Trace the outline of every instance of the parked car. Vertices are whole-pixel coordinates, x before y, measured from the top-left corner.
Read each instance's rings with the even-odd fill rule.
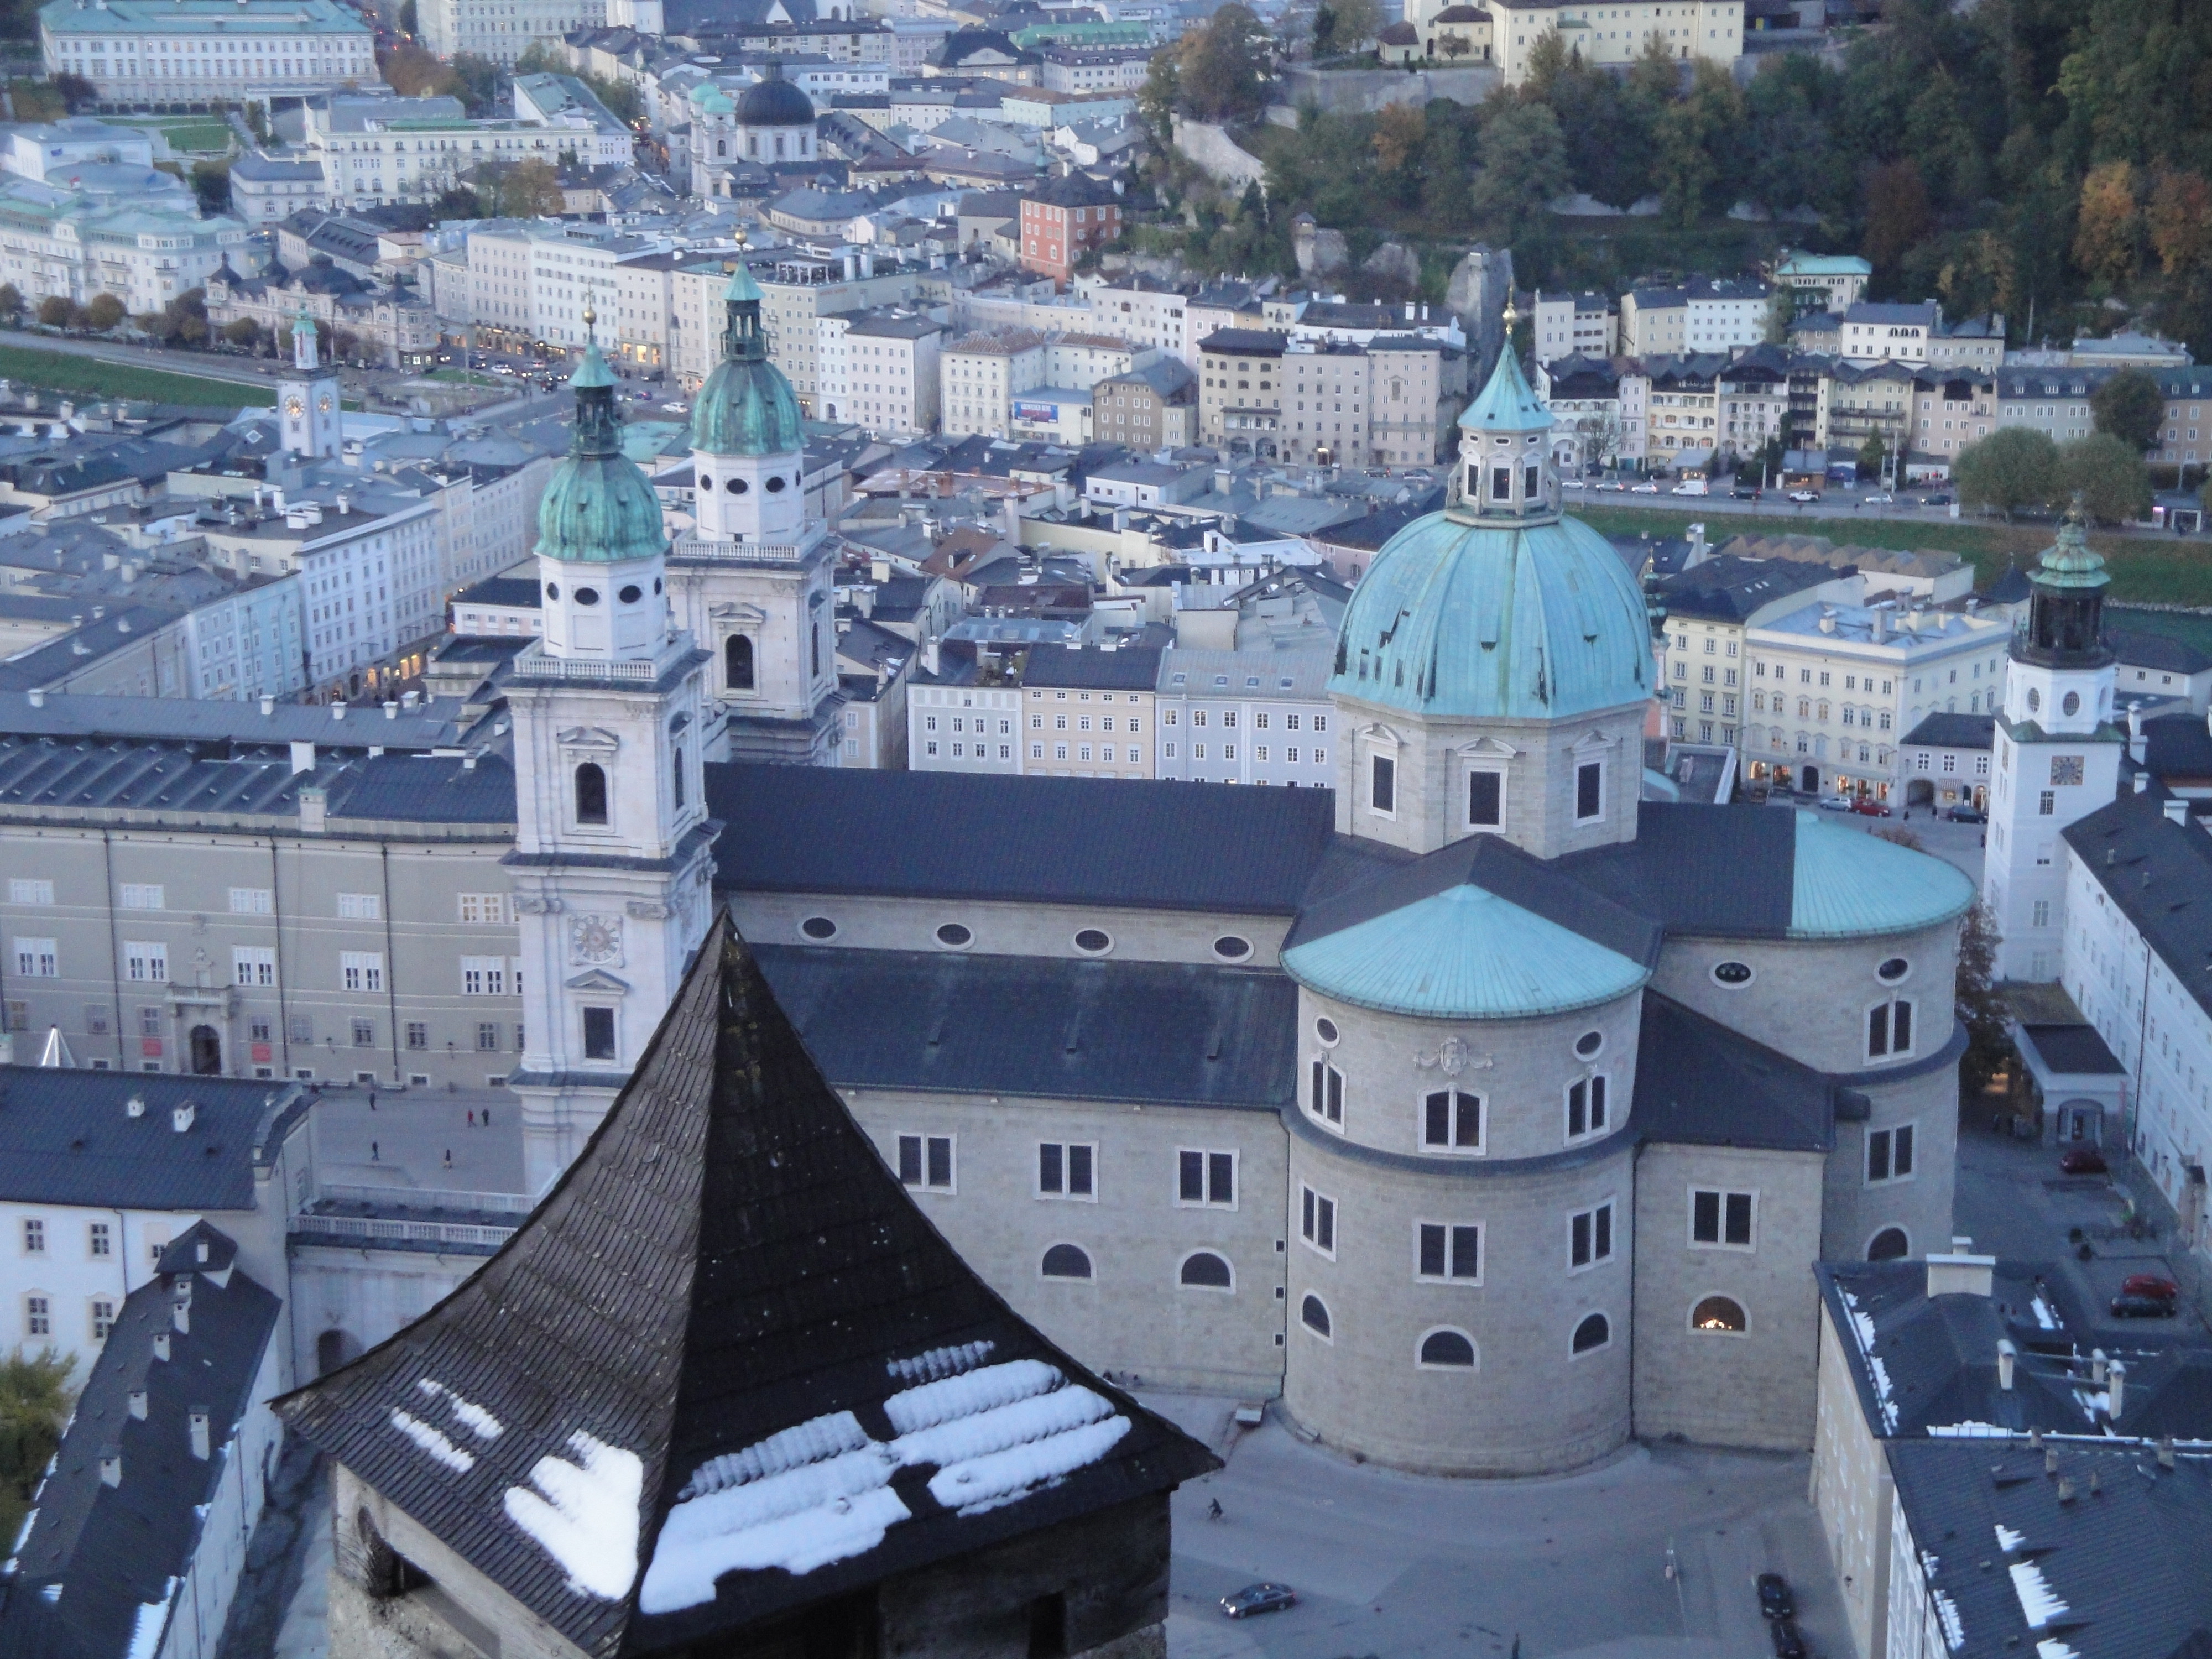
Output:
[[[1820,810],[1838,812],[1848,812],[1853,810],[1850,799],[1841,796],[1821,796],[1817,804]]]
[[[1660,494],[1660,486],[1655,483],[1641,482],[1630,486],[1630,493],[1648,494]]]
[[[1788,499],[1792,502],[1804,504],[1820,501],[1822,498],[1820,492],[1804,489],[1789,491]]]
[[[1762,1614],[1768,1619],[1785,1619],[1794,1615],[1794,1598],[1785,1578],[1781,1574],[1770,1572],[1759,1575],[1755,1583]]]
[[[1894,815],[1887,805],[1870,796],[1862,796],[1853,799],[1850,804],[1850,811],[1856,814],[1877,817],[1889,817]]]
[[[1960,803],[1946,810],[1943,817],[1951,823],[1982,824],[1987,823],[1987,816],[1983,811],[1966,803]]]
[[[2177,1314],[2177,1304],[2174,1300],[2156,1297],[2123,1294],[2113,1298],[2110,1305],[2111,1315],[2115,1318],[2171,1318]]]
[[[1862,498],[1865,504],[1878,505],[1892,504],[1895,497],[1888,491],[1875,491],[1868,494]]]
[[[1249,1585],[1223,1597],[1219,1604],[1224,1613],[1232,1619],[1239,1619],[1258,1613],[1285,1609],[1294,1605],[1297,1599],[1294,1591],[1288,1586],[1271,1582],[1261,1582]]]
[[[1624,492],[1627,486],[1617,479],[1599,481],[1594,487],[1596,490],[1612,492]]]
[[[2120,1285],[2119,1294],[2124,1297],[2144,1297],[2171,1301],[2178,1299],[2179,1290],[2176,1282],[2160,1274],[2148,1273],[2130,1275]]]
[[[1774,1620],[1768,1625],[1776,1659],[1807,1659],[1808,1649],[1792,1618],[1782,1617]]]
[[[1732,487],[1731,495],[1735,499],[1756,501],[1759,499],[1762,493],[1760,487],[1754,485],[1739,485]]]
[[[2100,1175],[2107,1172],[2107,1164],[2100,1152],[2093,1147],[2076,1147],[2065,1152],[2060,1160],[2060,1167],[2063,1173],[2069,1175]]]
[[[1680,496],[1705,496],[1710,493],[1708,484],[1704,480],[1688,480],[1673,488],[1671,494]]]
[[[1927,507],[1940,507],[1952,505],[1954,499],[1953,495],[1948,492],[1937,492],[1924,495],[1920,498],[1921,505]]]

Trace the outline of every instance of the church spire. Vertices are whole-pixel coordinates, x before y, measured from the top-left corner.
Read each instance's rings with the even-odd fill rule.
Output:
[[[2082,496],[2077,490],[2062,521],[2055,544],[2042,553],[2039,567],[2029,574],[2031,597],[2024,629],[2015,637],[2013,653],[2016,660],[2054,667],[2089,668],[2114,659],[2102,638],[2101,608],[2110,578],[2104,562],[2087,544]]]
[[[1504,315],[1504,342],[1487,385],[1459,419],[1462,463],[1449,489],[1448,508],[1468,517],[1524,522],[1544,521],[1557,518],[1556,485],[1548,447],[1553,417],[1523,375],[1512,340],[1518,315],[1510,299]]]

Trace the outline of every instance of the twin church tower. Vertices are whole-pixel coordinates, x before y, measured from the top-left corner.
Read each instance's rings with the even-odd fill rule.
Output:
[[[526,1045],[510,1085],[522,1103],[529,1186],[537,1191],[570,1163],[634,1068],[711,921],[714,824],[703,801],[703,763],[713,759],[830,763],[837,705],[830,558],[824,523],[807,517],[802,418],[788,381],[768,360],[758,287],[739,263],[726,289],[723,358],[698,395],[691,430],[696,529],[670,545],[653,485],[624,452],[615,380],[594,341],[571,380],[576,404],[572,445],[540,501],[538,557],[544,631],[515,659],[507,692],[514,717],[519,823],[510,867],[520,934]]]

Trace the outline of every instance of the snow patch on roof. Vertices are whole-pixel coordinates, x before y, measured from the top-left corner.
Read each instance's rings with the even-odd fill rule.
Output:
[[[2002,1426],[1976,1420],[1968,1420],[1958,1424],[1941,1425],[1929,1425],[1924,1431],[1931,1437],[2009,1437],[2014,1431]]]
[[[1965,1644],[1965,1634],[1961,1620],[1955,1604],[1945,1590],[1936,1589],[1930,1593],[1943,1632],[1947,1648],[1953,1652],[1960,1650]]]
[[[2061,1328],[2060,1322],[2055,1312],[2040,1295],[2032,1297],[2031,1307],[2040,1328],[2046,1330]]]
[[[886,1364],[887,1372],[897,1381],[926,1382],[969,1371],[981,1364],[995,1346],[991,1341],[982,1340],[927,1351],[912,1358],[892,1360]]]
[[[1025,1359],[989,1367],[902,1391],[885,1402],[886,1415],[902,1437],[911,1438],[916,1431],[959,1418],[969,1418],[1027,1397],[1042,1394],[1058,1387],[1062,1378],[1057,1369],[1039,1360]],[[943,1462],[940,1458],[928,1457],[921,1461]]]
[[[643,1468],[637,1455],[580,1431],[570,1435],[567,1443],[576,1461],[550,1455],[539,1459],[530,1474],[532,1489],[512,1486],[503,1494],[506,1515],[566,1570],[571,1591],[611,1601],[626,1595],[636,1576]]]
[[[487,1442],[498,1437],[503,1431],[503,1425],[489,1410],[464,1398],[447,1387],[431,1379],[422,1378],[416,1384],[419,1391],[434,1399],[442,1398],[447,1401],[453,1419],[478,1439]]]
[[[400,1409],[393,1408],[390,1417],[391,1425],[414,1443],[435,1461],[457,1473],[465,1473],[473,1468],[476,1460],[473,1454],[459,1448],[440,1430]]]
[[[167,1578],[162,1598],[158,1601],[141,1604],[137,1610],[131,1638],[125,1659],[155,1659],[160,1650],[167,1623],[167,1615],[179,1582],[175,1576]]]
[[[1886,1427],[1893,1431],[1899,1422],[1899,1412],[1883,1361],[1872,1353],[1877,1330],[1872,1316],[1860,1309],[1856,1297],[1848,1290],[1840,1291],[1850,1316],[1852,1328],[1873,1385]]]
[[[2018,1550],[2025,1542],[2025,1535],[1998,1522],[1994,1528],[2000,1547],[2008,1553]]]
[[[2051,1587],[2035,1561],[2009,1563],[2008,1571],[2026,1620],[2031,1629],[2039,1630],[2046,1626],[2053,1618],[2069,1610],[2068,1604]]]
[[[719,1455],[697,1467],[678,1494],[679,1502],[788,1472],[848,1452],[863,1449],[872,1443],[851,1412],[840,1412],[808,1420],[737,1452]]]
[[[2036,1648],[2040,1659],[2080,1659],[2080,1655],[2064,1642],[2054,1638],[2039,1639]]]
[[[867,1552],[880,1543],[887,1528],[911,1514],[889,1483],[896,1466],[880,1443],[866,1442],[858,1449],[681,1500],[670,1510],[640,1587],[639,1606],[647,1614],[674,1611],[713,1600],[716,1577],[727,1571],[777,1567],[796,1575]]]
[[[932,1496],[963,1515],[972,1515],[1012,1502],[1104,1456],[1132,1427],[1127,1417],[1118,1416],[941,1469],[929,1482]]]

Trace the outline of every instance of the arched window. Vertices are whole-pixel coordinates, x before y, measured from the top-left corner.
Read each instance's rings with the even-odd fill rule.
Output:
[[[1692,1328],[1698,1331],[1742,1334],[1747,1328],[1746,1315],[1740,1304],[1727,1297],[1712,1295],[1699,1301],[1691,1313]]]
[[[577,767],[574,775],[574,799],[576,821],[581,824],[605,825],[608,823],[608,800],[606,778],[601,766],[592,763],[584,763]]]
[[[1329,1313],[1325,1304],[1317,1296],[1308,1294],[1303,1299],[1300,1310],[1301,1323],[1316,1334],[1325,1339],[1332,1338],[1332,1323]]]
[[[1895,1227],[1882,1229],[1875,1236],[1867,1247],[1867,1258],[1870,1262],[1905,1258],[1910,1253],[1909,1237],[1904,1230]]]
[[[726,689],[743,691],[755,689],[754,646],[750,635],[733,633],[726,638],[724,648]]]
[[[683,748],[679,745],[673,750],[673,807],[680,811],[686,804],[685,788],[684,755]]]
[[[1571,1340],[1571,1352],[1577,1355],[1606,1347],[1610,1342],[1610,1326],[1607,1316],[1601,1313],[1593,1313],[1585,1316],[1576,1327]]]
[[[1086,1253],[1074,1244],[1060,1243],[1049,1247],[1042,1258],[1041,1271],[1043,1277],[1087,1280],[1092,1278],[1092,1265]]]
[[[1477,1365],[1476,1350],[1472,1339],[1463,1332],[1450,1328],[1428,1332],[1419,1343],[1418,1362],[1422,1367],[1473,1369]]]
[[[717,139],[716,143],[716,154],[718,157],[726,157],[727,154],[727,149],[726,141]]]
[[[811,674],[817,679],[823,674],[823,628],[817,623],[812,633],[812,654]]]
[[[1180,1267],[1179,1281],[1182,1286],[1229,1291],[1233,1289],[1233,1273],[1230,1263],[1219,1255],[1206,1251],[1197,1251],[1186,1257]]]

